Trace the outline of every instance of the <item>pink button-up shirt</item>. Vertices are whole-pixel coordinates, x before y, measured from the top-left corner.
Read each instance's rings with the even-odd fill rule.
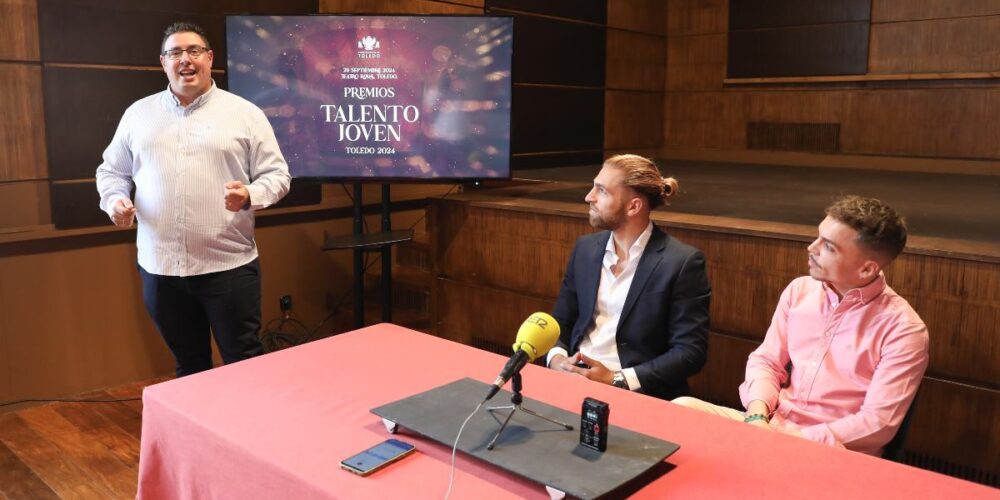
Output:
[[[896,433],[914,397],[928,363],[928,331],[922,320],[906,301],[885,284],[884,275],[866,286],[848,291],[842,299],[827,285],[808,276],[797,278],[784,290],[763,343],[748,358],[745,381],[739,388],[744,406],[757,399],[764,401],[773,412],[770,424],[772,429],[801,432],[806,439],[878,456]],[[791,375],[785,369],[790,360],[792,366]]]

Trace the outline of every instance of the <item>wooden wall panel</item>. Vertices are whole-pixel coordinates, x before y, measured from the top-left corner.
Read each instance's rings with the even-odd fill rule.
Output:
[[[897,22],[886,24],[873,24],[871,34],[871,49],[868,72],[875,74],[997,71],[1000,67],[1000,14],[986,17],[951,19],[941,19],[912,22]]]
[[[844,23],[815,25],[753,30],[730,31],[728,36],[727,77],[734,78],[839,75],[857,75],[866,73],[868,56],[869,26],[868,22]]]
[[[562,21],[546,18],[516,14],[514,18],[513,63],[512,75],[515,83],[545,84],[602,87],[605,81],[605,51],[607,50],[604,27]]]
[[[701,399],[732,408],[742,409],[738,388],[745,378],[745,368],[749,354],[758,346],[759,342],[741,339],[713,332],[709,333],[709,346],[706,364],[700,373],[689,379],[692,394]]]
[[[712,289],[711,327],[713,331],[757,341],[763,340],[771,319],[780,294],[791,280],[807,272],[805,242],[760,238],[750,238],[732,234],[665,228],[671,234],[702,251],[706,258],[707,270]],[[740,304],[740,307],[725,307],[731,304]],[[683,191],[683,179],[680,180]]]
[[[812,91],[668,92],[666,101],[665,145],[671,148],[746,149],[746,122],[803,123],[840,123],[840,151],[844,153],[979,159],[1000,159],[1000,141],[993,140],[1000,135],[1000,123],[992,118],[1000,108],[1000,88],[943,88],[939,89],[901,89]]]
[[[546,86],[528,86],[515,84],[513,90],[513,108],[511,129],[512,153],[600,150],[603,144],[604,108],[604,91],[599,89]]]
[[[45,70],[44,91],[48,152],[52,179],[79,179],[94,178],[97,166],[101,163],[102,153],[110,142],[125,110],[138,99],[165,90],[168,80],[162,71],[65,67],[46,66]],[[86,120],[86,126],[81,128],[79,120],[66,118],[73,117]]]
[[[104,226],[110,223],[108,215],[99,208],[100,197],[96,187],[96,180],[54,182],[50,184],[52,221],[57,229],[69,229],[85,227]]]
[[[436,302],[434,318],[436,335],[469,345],[501,352],[508,352],[520,326],[529,315],[536,311],[550,312],[555,303],[553,299],[541,298],[500,289],[480,286],[444,278],[439,278],[434,281],[432,296]]]
[[[995,0],[872,0],[872,23],[884,22],[937,19],[960,17],[968,17],[1000,14],[1000,3]]]
[[[40,67],[16,63],[0,63],[0,96],[4,96],[0,104],[0,152],[0,181],[39,179],[45,178],[48,174],[45,144],[45,136],[42,96],[42,80]]]
[[[10,389],[0,396],[0,400],[57,397],[171,373],[173,367],[169,352],[149,320],[141,301],[141,284],[136,270],[134,242],[61,251],[55,253],[23,255],[0,258],[0,305],[3,328],[0,332],[0,343],[10,355],[0,366],[0,375],[11,380]]]
[[[483,14],[483,0],[456,0],[445,3],[432,0],[319,0],[319,13],[368,13],[391,14]]]
[[[98,234],[33,241],[22,245],[0,242],[0,381],[11,381],[7,388],[0,382],[0,401],[32,397],[58,397],[172,373],[172,358],[145,311],[141,296],[141,284],[136,268],[135,231],[116,231],[110,234]],[[328,309],[349,290],[351,279],[351,252],[321,252],[324,234],[348,234],[351,230],[350,218],[258,226],[255,237],[260,248],[262,287],[262,315],[264,322],[280,317],[277,297],[287,294],[293,296],[294,316],[312,329],[332,312],[335,314],[328,326],[351,314],[349,304],[334,312]],[[394,213],[396,227],[408,227],[419,222],[422,210]],[[316,332],[326,335],[332,330],[320,327]]]
[[[1000,365],[996,362],[1000,357],[1000,339],[996,334],[1000,329],[1000,269],[989,263],[908,254],[904,254],[886,270],[890,286],[910,302],[929,328],[931,361],[928,371],[931,375],[962,381],[984,383],[1000,390]]]
[[[1000,107],[1000,87],[988,88],[975,88],[861,91],[852,94],[850,115],[853,119],[842,128],[842,146],[844,152],[853,153],[885,154],[937,157],[993,159],[1000,158],[1000,122],[994,118]]]
[[[1000,392],[925,377],[920,387],[916,409],[913,416],[905,448],[931,457],[942,458],[953,463],[976,468],[996,475],[1000,473],[1000,417]]]
[[[662,91],[664,87],[666,64],[666,45],[664,37],[647,35],[612,29],[607,29],[607,72],[605,85],[608,89]]]
[[[608,0],[607,24],[609,28],[617,28],[653,34],[664,34],[666,30],[667,1],[659,0]]]
[[[439,245],[440,265],[435,271],[438,276],[460,281],[507,290],[514,290],[521,294],[553,298],[557,296],[568,257],[576,238],[590,228],[584,220],[568,219],[565,223],[553,224],[544,216],[528,213],[517,213],[495,210],[469,210],[459,203],[434,202],[430,210],[437,212],[432,215]]]
[[[164,29],[174,21],[189,20],[202,26],[214,51],[214,67],[225,68],[227,55],[224,23],[225,13],[251,12],[280,12],[286,14],[311,14],[316,12],[317,0],[226,0],[208,3],[185,0],[171,2],[169,6],[150,0],[133,1],[81,0],[38,0],[43,58],[48,62],[138,65],[158,65],[158,55]]]
[[[661,146],[663,135],[663,92],[631,92],[605,91],[604,149],[624,149],[655,148]]]
[[[726,76],[727,34],[711,34],[713,35],[673,36],[667,38],[667,52],[666,87],[668,91],[691,90],[721,90]]]
[[[36,0],[6,0],[0,3],[0,60],[35,61],[39,59],[39,44]]]
[[[728,0],[672,0],[667,3],[667,32],[669,36],[700,34],[711,34],[726,33],[728,29]]]
[[[22,228],[26,230],[32,226],[37,226],[49,224],[51,220],[49,202],[48,181],[40,181],[16,182],[0,182],[0,225],[0,234],[4,233],[5,229]]]
[[[179,17],[175,12],[146,11],[136,7],[117,7],[97,2],[71,2],[52,0],[39,0],[39,16],[42,57],[47,62],[159,66],[159,49],[164,29]],[[182,16],[202,26],[214,51],[213,67],[224,68],[226,64],[225,39],[223,17],[200,14]]]
[[[782,92],[772,92],[748,92],[744,101],[747,106],[746,115],[747,121],[755,121],[785,123],[841,123],[847,121],[850,109],[851,95],[844,91]]]
[[[501,10],[523,12],[558,18],[577,20],[595,24],[605,24],[607,19],[607,0],[548,0],[541,2],[534,0],[486,0],[485,6],[488,11],[496,12]]]
[[[666,104],[666,117],[664,146],[678,148],[689,147],[709,149],[744,149],[746,144],[745,135],[746,109],[744,102],[744,96],[737,93],[711,92],[684,92],[680,93],[667,93]]]
[[[734,30],[813,25],[869,20],[871,0],[828,0],[820,2],[803,2],[799,0],[729,0],[730,30]]]

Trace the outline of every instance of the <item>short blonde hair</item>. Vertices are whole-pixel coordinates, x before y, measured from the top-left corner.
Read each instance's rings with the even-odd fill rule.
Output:
[[[623,170],[624,176],[623,185],[631,188],[646,198],[649,204],[650,211],[665,204],[668,198],[676,193],[680,187],[678,181],[672,177],[662,177],[658,168],[651,160],[641,156],[632,154],[614,155],[606,160],[603,165]]]

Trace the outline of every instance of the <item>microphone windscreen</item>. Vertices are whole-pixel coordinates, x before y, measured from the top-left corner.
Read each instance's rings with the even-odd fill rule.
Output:
[[[513,346],[514,351],[523,351],[529,356],[529,362],[533,362],[537,357],[544,356],[558,341],[560,330],[558,322],[549,314],[542,312],[537,312],[530,315],[523,323],[517,333],[516,341]]]

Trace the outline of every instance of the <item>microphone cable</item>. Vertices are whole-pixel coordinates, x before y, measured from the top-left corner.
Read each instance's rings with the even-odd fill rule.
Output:
[[[447,490],[444,499],[448,500],[452,491],[455,476],[456,462],[456,456],[457,446],[461,435],[465,427],[474,415],[478,412],[485,402],[483,401],[478,404],[474,410],[470,413],[461,426],[455,440],[453,447],[451,458],[451,468],[449,482]]]

